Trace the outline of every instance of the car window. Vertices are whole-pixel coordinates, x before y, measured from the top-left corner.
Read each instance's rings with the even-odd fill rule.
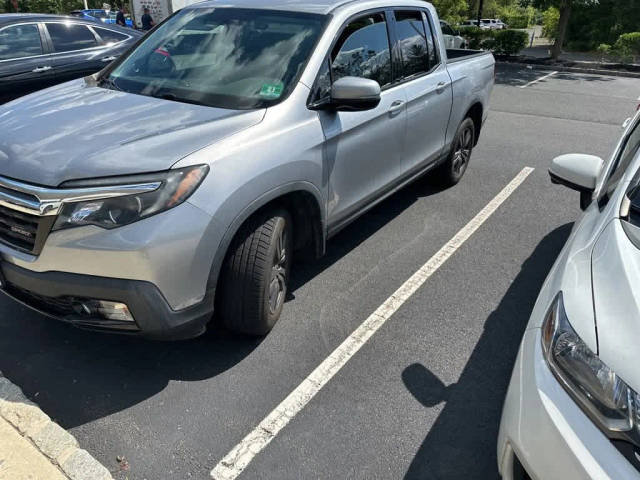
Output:
[[[333,81],[346,76],[362,77],[375,80],[383,87],[391,83],[392,79],[392,74],[390,48],[386,20],[383,13],[373,13],[359,18],[349,23],[342,32],[332,52],[332,67]]]
[[[614,191],[632,161],[640,148],[640,122],[639,122],[626,138],[615,159],[613,165],[611,172],[603,190],[602,199],[606,202]]]
[[[46,23],[54,48],[55,52],[64,52],[85,49],[97,46],[97,42],[92,32],[84,25],[68,23]]]
[[[394,11],[396,22],[396,30],[403,63],[403,71],[404,77],[408,77],[426,72],[431,68],[429,54],[429,48],[427,44],[427,37],[421,12],[417,11]]]
[[[129,37],[127,35],[105,28],[93,27],[96,32],[100,37],[104,43],[108,45],[117,43],[125,40]]]
[[[440,23],[443,34],[455,36],[455,34],[452,28],[447,24],[443,22]]]
[[[294,88],[328,19],[326,16],[308,13],[246,8],[212,8],[182,9],[146,36],[141,44],[113,69],[104,85],[132,93],[186,102],[233,109],[247,109],[271,106],[283,100]]]
[[[43,51],[38,27],[34,24],[22,24],[6,27],[0,31],[0,60],[4,60],[20,58],[44,54]]]

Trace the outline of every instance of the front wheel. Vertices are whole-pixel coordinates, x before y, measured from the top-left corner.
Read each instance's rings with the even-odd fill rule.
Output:
[[[466,117],[459,126],[454,139],[451,150],[445,162],[437,168],[436,175],[439,183],[445,186],[452,186],[458,183],[464,174],[467,168],[475,142],[475,125],[471,118]]]
[[[272,209],[253,216],[243,225],[230,246],[219,283],[221,289],[217,301],[217,310],[225,326],[235,332],[253,335],[265,335],[271,330],[279,318],[283,307],[287,292],[292,253],[292,222],[289,213],[283,209]]]

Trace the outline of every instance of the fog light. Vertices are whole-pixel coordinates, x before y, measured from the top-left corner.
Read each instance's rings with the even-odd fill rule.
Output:
[[[117,302],[102,300],[85,300],[78,303],[74,304],[74,310],[80,314],[87,316],[99,316],[108,320],[133,322],[134,321],[133,317],[126,304]]]
[[[134,320],[132,315],[129,310],[127,304],[109,301],[100,300],[96,302],[96,309],[99,314],[106,319],[112,320],[133,322]]]

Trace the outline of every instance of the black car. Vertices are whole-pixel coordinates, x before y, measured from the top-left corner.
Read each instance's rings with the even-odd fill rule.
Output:
[[[126,50],[143,35],[139,32],[113,25],[102,24],[81,18],[38,14],[0,14],[0,103],[16,98],[27,93],[69,80],[85,76],[100,70]]]

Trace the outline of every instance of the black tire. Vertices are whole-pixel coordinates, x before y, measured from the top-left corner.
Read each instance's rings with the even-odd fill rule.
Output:
[[[438,167],[435,173],[435,178],[439,184],[446,187],[455,185],[460,181],[467,168],[475,142],[475,125],[472,119],[468,117],[462,121],[457,130],[450,153],[444,163]]]
[[[278,208],[259,213],[248,219],[236,235],[228,251],[218,284],[220,289],[216,309],[224,325],[234,332],[259,336],[266,335],[273,327],[280,316],[286,296],[291,263],[292,243],[292,219],[286,210]]]

